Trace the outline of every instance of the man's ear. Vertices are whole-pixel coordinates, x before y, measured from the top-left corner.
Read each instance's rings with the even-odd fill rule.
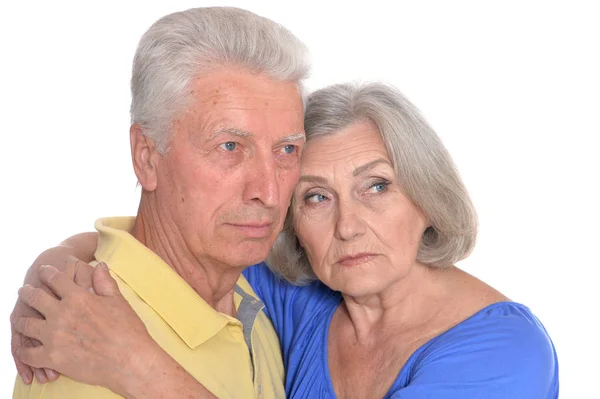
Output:
[[[134,170],[138,180],[143,189],[147,191],[154,191],[157,186],[157,165],[160,155],[153,140],[143,134],[142,127],[138,124],[133,124],[130,128],[130,140],[131,154]]]

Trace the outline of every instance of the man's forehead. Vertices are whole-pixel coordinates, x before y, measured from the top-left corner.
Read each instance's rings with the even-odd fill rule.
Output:
[[[293,82],[283,82],[261,75],[252,74],[248,72],[223,68],[203,75],[195,80],[191,93],[193,99],[182,121],[199,138],[210,140],[223,135],[235,136],[252,140],[267,138],[272,141],[304,139],[303,103],[298,85]]]
[[[191,93],[199,100],[214,103],[211,105],[225,104],[229,101],[234,101],[255,100],[260,99],[268,102],[286,100],[286,102],[302,102],[302,97],[300,88],[297,82],[282,81],[275,79],[263,74],[252,73],[239,68],[231,67],[222,67],[206,72],[199,76],[192,82]]]

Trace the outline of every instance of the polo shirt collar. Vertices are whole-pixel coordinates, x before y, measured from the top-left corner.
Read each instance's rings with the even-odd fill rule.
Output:
[[[216,311],[198,295],[188,283],[184,280],[163,260],[129,233],[133,228],[135,221],[134,217],[116,217],[96,220],[95,226],[99,233],[98,245],[95,255],[97,261],[105,262],[111,271],[117,275],[173,329],[190,348],[194,349],[214,336],[229,323],[240,324],[238,320]],[[240,299],[235,298],[235,305],[239,307]]]

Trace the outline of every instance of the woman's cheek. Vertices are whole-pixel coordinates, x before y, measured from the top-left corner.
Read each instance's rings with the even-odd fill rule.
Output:
[[[301,214],[296,220],[295,227],[300,243],[303,247],[311,264],[315,268],[324,263],[329,248],[333,238],[333,229],[330,218],[322,213],[314,214],[310,212]]]

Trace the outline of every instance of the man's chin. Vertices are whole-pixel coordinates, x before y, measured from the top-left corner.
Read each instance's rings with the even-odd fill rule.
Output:
[[[231,264],[246,267],[263,262],[266,258],[273,244],[269,242],[243,242],[236,246],[237,247],[228,249],[227,258],[231,259]]]

